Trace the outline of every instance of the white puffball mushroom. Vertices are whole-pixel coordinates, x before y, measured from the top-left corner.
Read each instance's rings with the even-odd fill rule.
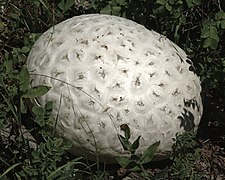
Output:
[[[31,86],[44,85],[53,87],[48,93],[38,99],[41,105],[46,104],[49,100],[54,102],[53,116],[57,117],[57,133],[72,143],[72,147],[70,151],[76,155],[85,155],[88,159],[95,160],[97,150],[100,160],[107,163],[115,162],[115,156],[129,156],[129,152],[124,150],[117,135],[125,135],[120,126],[126,124],[131,130],[131,143],[141,134],[140,145],[136,154],[142,154],[147,147],[155,142],[161,141],[154,160],[166,158],[171,151],[175,134],[191,130],[196,130],[201,118],[203,110],[200,94],[201,90],[200,81],[196,74],[192,71],[193,67],[185,52],[175,44],[165,37],[130,20],[115,16],[95,14],[90,14],[73,17],[54,26],[44,33],[35,43],[29,55],[27,63],[31,76]]]

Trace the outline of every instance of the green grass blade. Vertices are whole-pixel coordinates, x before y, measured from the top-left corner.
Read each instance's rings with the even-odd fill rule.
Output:
[[[17,122],[18,122],[18,116],[12,102],[10,100],[6,100],[8,99],[0,92],[0,96],[1,95],[8,106],[13,114],[13,115]]]
[[[13,165],[8,168],[4,173],[0,175],[0,179],[4,177],[5,175],[16,167],[20,165],[22,163],[17,163]]]
[[[79,157],[73,160],[74,161],[69,162],[66,164],[58,168],[50,174],[47,178],[49,180],[53,179],[55,175],[63,169],[69,166],[75,165],[79,165],[78,164],[86,166],[84,163],[78,161],[80,160],[84,157]]]

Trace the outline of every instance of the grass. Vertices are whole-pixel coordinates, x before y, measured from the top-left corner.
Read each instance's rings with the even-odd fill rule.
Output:
[[[128,129],[123,127],[124,136],[120,135],[119,138],[124,149],[130,151],[130,158],[118,158],[118,164],[113,165],[109,165],[88,161],[82,157],[76,157],[66,152],[70,148],[70,144],[55,136],[55,126],[52,125],[54,120],[51,114],[53,105],[50,101],[43,107],[36,106],[29,110],[30,99],[31,100],[48,92],[49,88],[44,86],[33,88],[29,88],[29,74],[25,67],[27,56],[33,44],[41,34],[50,27],[65,19],[79,14],[103,11],[125,16],[121,11],[126,9],[128,5],[126,1],[106,1],[108,5],[96,0],[92,2],[86,1],[82,1],[77,5],[75,1],[67,0],[50,1],[40,0],[13,1],[7,0],[4,1],[0,0],[0,7],[1,17],[0,26],[0,46],[1,50],[0,59],[0,142],[0,179],[117,179],[122,179],[128,176],[133,179],[224,179],[225,165],[225,132],[224,134],[225,118],[224,108],[225,101],[224,94],[220,93],[225,89],[219,83],[222,78],[220,70],[219,57],[223,63],[223,57],[219,55],[222,51],[218,42],[218,51],[214,49],[210,52],[210,47],[215,48],[215,43],[210,45],[206,51],[214,54],[215,62],[212,66],[217,67],[216,74],[207,74],[210,70],[206,64],[200,64],[206,69],[200,70],[202,80],[207,79],[203,90],[205,94],[204,108],[205,108],[204,114],[197,134],[190,132],[177,136],[174,141],[173,152],[170,160],[155,162],[151,162],[154,153],[158,145],[157,143],[149,146],[146,152],[140,157],[134,153],[139,144],[139,138],[134,142],[129,142],[130,134]],[[215,91],[216,88],[212,89],[208,89],[210,83],[216,84],[220,91]],[[217,16],[218,24],[222,27],[223,19]],[[201,57],[201,53],[205,53],[204,49],[195,56],[196,57]],[[132,16],[147,22],[143,17],[136,17],[137,15]],[[193,1],[189,1],[189,6],[194,7]],[[172,4],[164,4],[170,10]],[[144,6],[136,11],[148,12],[143,10]],[[155,14],[159,13],[160,9],[156,9]],[[215,10],[218,7],[214,4],[212,4]],[[127,16],[133,14],[127,11]],[[224,8],[220,5],[220,12]],[[180,39],[176,33],[176,40]],[[156,4],[159,8],[163,6]],[[189,43],[190,47],[195,45]],[[208,77],[204,77],[206,73]]]

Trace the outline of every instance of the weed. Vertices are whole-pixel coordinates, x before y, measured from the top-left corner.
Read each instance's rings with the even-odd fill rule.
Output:
[[[181,180],[188,179],[195,180],[200,179],[198,180],[203,179],[203,177],[202,173],[198,173],[196,169],[196,163],[200,161],[201,157],[201,152],[196,141],[196,133],[192,131],[190,132],[186,132],[182,134],[179,135],[177,134],[175,139],[174,140],[175,142],[173,146],[173,154],[171,158],[173,161],[172,176],[177,179],[183,179]]]
[[[36,125],[33,128],[28,130],[31,132],[36,131],[42,139],[42,142],[35,141],[35,147],[31,147],[29,142],[31,139],[31,133],[29,138],[24,137],[26,133],[22,127],[22,123],[26,124],[22,118],[23,114],[28,113],[28,109],[25,101],[32,100],[37,97],[41,96],[48,92],[49,87],[43,86],[29,87],[29,74],[26,68],[22,68],[20,72],[17,73],[17,76],[11,76],[11,80],[16,83],[14,89],[9,91],[8,92],[7,87],[4,83],[4,77],[2,80],[1,86],[4,91],[1,92],[1,96],[5,102],[4,108],[8,109],[7,113],[13,117],[2,119],[2,123],[4,127],[8,128],[8,131],[2,131],[1,136],[4,140],[0,146],[5,146],[2,156],[1,155],[3,165],[1,165],[1,169],[5,171],[1,175],[2,178],[10,173],[9,177],[20,179],[49,179],[58,178],[56,179],[65,178],[74,178],[77,170],[73,167],[76,165],[86,165],[78,161],[82,159],[81,157],[62,164],[62,160],[65,155],[65,151],[71,147],[68,144],[64,143],[62,139],[54,136],[54,126],[52,126],[54,119],[51,115],[53,105],[52,102],[48,102],[44,107],[34,106],[32,110],[34,114],[34,118],[30,117],[29,120],[34,122],[28,122]],[[4,125],[4,122],[11,119],[12,123],[12,127],[9,123]],[[17,99],[16,104],[14,99]],[[12,158],[11,160],[7,158]]]
[[[136,154],[136,150],[138,149],[141,136],[138,136],[136,140],[132,143],[130,141],[130,129],[128,125],[127,124],[123,124],[122,126],[121,124],[121,130],[124,131],[124,136],[118,134],[118,137],[123,147],[123,149],[130,152],[130,156],[129,158],[125,157],[118,157],[116,158],[117,162],[121,165],[124,171],[124,175],[122,172],[123,177],[124,176],[128,173],[133,172],[137,172],[143,177],[147,179],[153,179],[153,176],[149,175],[146,170],[145,170],[143,165],[148,163],[152,160],[157,149],[160,143],[159,141],[151,145],[145,150],[141,156],[137,155]]]

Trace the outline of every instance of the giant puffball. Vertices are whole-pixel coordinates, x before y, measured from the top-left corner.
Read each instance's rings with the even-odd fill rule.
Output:
[[[167,158],[172,149],[173,139],[176,134],[192,130],[196,130],[200,121],[203,109],[200,95],[201,89],[199,77],[195,74],[190,60],[182,49],[165,37],[134,22],[124,18],[108,15],[90,14],[73,17],[58,24],[46,31],[35,43],[28,57],[27,65],[31,76],[31,86],[46,85],[51,87],[50,91],[43,96],[38,98],[39,103],[43,106],[49,101],[53,101],[54,106],[52,114],[57,120],[56,130],[59,135],[72,144],[70,152],[76,155],[83,155],[91,160],[95,160],[97,155],[102,162],[111,163],[115,162],[115,157],[122,156],[129,157],[129,152],[124,150],[117,136],[125,134],[120,126],[126,125],[130,128],[131,136],[131,143],[141,135],[140,144],[136,154],[141,154],[154,142],[161,141],[154,160]]]

